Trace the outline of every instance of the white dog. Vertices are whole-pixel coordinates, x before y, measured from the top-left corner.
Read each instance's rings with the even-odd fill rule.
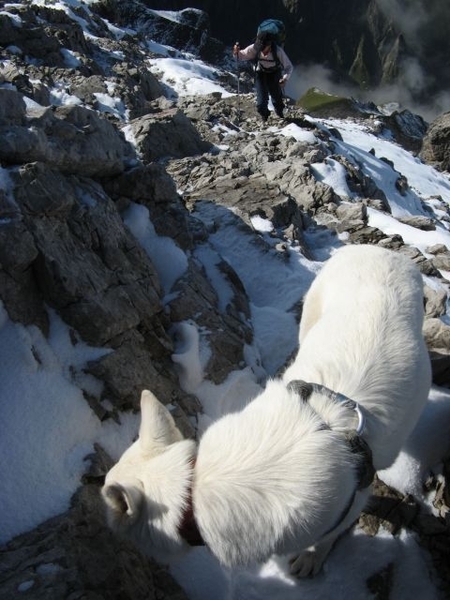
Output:
[[[418,418],[427,399],[431,378],[428,354],[422,337],[423,287],[421,276],[409,258],[374,246],[351,246],[338,250],[315,279],[305,299],[300,329],[300,347],[297,357],[281,379],[269,381],[265,390],[241,411],[224,416],[209,427],[198,444],[182,437],[167,409],[147,390],[141,397],[142,418],[139,438],[125,453],[108,474],[102,491],[111,528],[132,538],[144,551],[161,559],[155,548],[170,554],[202,540],[223,564],[232,567],[265,561],[272,554],[296,554],[291,563],[292,572],[300,576],[317,573],[337,537],[355,522],[367,500],[374,471],[391,465]]]

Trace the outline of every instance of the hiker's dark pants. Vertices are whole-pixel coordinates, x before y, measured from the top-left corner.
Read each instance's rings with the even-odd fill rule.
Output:
[[[279,81],[281,77],[281,72],[278,70],[274,72],[265,72],[261,70],[257,70],[255,73],[256,100],[258,113],[264,118],[268,117],[270,113],[268,107],[269,95],[270,95],[276,114],[282,117],[284,105],[282,90]]]

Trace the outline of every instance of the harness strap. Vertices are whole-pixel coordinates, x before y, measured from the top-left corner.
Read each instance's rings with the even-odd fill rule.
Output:
[[[367,443],[361,436],[365,429],[365,418],[362,410],[359,404],[342,394],[335,392],[323,385],[314,383],[309,383],[302,380],[293,380],[287,384],[287,389],[299,395],[302,400],[307,402],[313,392],[325,394],[332,401],[341,403],[345,407],[355,411],[358,417],[358,425],[356,429],[344,433],[345,440],[351,451],[356,457],[356,468],[357,484],[347,504],[336,522],[321,536],[324,537],[338,527],[347,516],[353,504],[357,492],[370,486],[375,476],[375,470],[373,465],[371,449]],[[327,428],[331,429],[327,424]]]
[[[358,425],[356,429],[356,433],[359,437],[364,432],[366,423],[364,415],[360,405],[356,402],[343,394],[334,391],[321,384],[310,383],[300,380],[292,380],[287,386],[287,388],[295,392],[303,398],[306,402],[313,391],[321,394],[325,394],[329,399],[342,404],[347,408],[356,412],[358,419]]]
[[[178,529],[180,536],[191,546],[204,546],[205,544],[198,528],[194,513],[192,501],[192,489],[190,488],[186,504]],[[192,469],[195,467],[196,460],[194,457],[190,462]]]
[[[343,394],[335,392],[329,388],[321,384],[309,383],[302,380],[293,380],[287,384],[287,389],[299,395],[303,401],[307,402],[313,392],[324,394],[332,401],[340,403],[347,408],[356,412],[358,419],[358,425],[356,429],[344,433],[344,437],[348,446],[357,459],[356,471],[357,475],[357,486],[355,491],[367,488],[372,482],[375,475],[375,470],[373,465],[371,449],[365,440],[361,437],[365,430],[366,424],[366,420],[361,407],[358,403]]]
[[[183,517],[178,530],[181,537],[191,546],[204,546],[205,543],[199,531],[195,518],[193,510],[191,498],[183,515]]]

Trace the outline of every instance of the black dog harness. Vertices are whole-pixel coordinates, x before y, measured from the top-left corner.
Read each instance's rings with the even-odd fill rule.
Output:
[[[366,421],[362,408],[358,403],[344,395],[333,391],[322,384],[310,383],[300,380],[293,380],[287,384],[287,389],[297,394],[304,402],[308,401],[312,393],[314,392],[324,395],[331,400],[339,403],[356,413],[358,417],[358,424],[355,430],[349,430],[343,434],[346,442],[352,453],[356,458],[356,469],[357,483],[354,491],[346,507],[336,523],[323,534],[325,536],[337,527],[345,518],[350,510],[356,495],[357,491],[365,489],[371,485],[375,475],[375,471],[372,460],[372,453],[369,446],[362,436],[365,430]],[[323,428],[332,429],[326,423]]]

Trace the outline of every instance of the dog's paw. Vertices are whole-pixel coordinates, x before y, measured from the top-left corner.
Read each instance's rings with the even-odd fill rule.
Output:
[[[298,555],[291,558],[290,561],[290,573],[297,578],[311,577],[317,575],[321,569],[327,554],[327,552],[323,553],[314,547],[312,547]]]

